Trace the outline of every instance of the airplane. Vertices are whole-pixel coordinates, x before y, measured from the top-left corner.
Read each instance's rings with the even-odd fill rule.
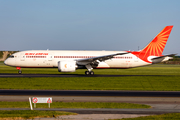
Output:
[[[94,74],[93,69],[114,69],[131,68],[149,65],[162,62],[167,61],[172,58],[175,54],[163,55],[162,54],[171,31],[173,27],[174,26],[166,26],[145,48],[141,50],[137,51],[80,51],[48,50],[35,50],[23,51],[12,54],[11,56],[4,61],[4,64],[10,66],[16,67],[17,70],[20,75],[22,73],[21,68],[58,68],[59,73],[60,72],[74,72],[78,69],[88,69],[85,72],[86,75],[92,75]]]

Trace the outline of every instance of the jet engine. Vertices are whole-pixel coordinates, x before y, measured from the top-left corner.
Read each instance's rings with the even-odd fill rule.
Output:
[[[58,71],[61,72],[75,72],[77,67],[76,62],[77,61],[58,61]]]

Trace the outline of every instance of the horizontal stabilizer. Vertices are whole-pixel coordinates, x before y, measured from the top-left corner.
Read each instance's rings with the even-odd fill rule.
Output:
[[[170,55],[166,55],[158,57],[153,58],[150,60],[154,60],[167,57],[172,57],[176,55],[177,54],[168,54]]]
[[[175,55],[177,54],[168,54],[170,55],[166,55],[153,58],[151,60],[153,64],[162,62],[167,61],[174,58],[171,58]]]

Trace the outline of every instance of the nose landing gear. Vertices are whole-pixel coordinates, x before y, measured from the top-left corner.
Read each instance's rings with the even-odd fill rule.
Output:
[[[16,69],[17,69],[19,74],[22,74],[21,67],[16,67]]]
[[[23,72],[20,70],[17,72],[20,74]]]

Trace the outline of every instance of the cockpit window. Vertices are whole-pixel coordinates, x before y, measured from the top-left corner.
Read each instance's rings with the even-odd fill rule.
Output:
[[[9,56],[9,58],[14,58],[14,55],[10,55],[12,56]]]

